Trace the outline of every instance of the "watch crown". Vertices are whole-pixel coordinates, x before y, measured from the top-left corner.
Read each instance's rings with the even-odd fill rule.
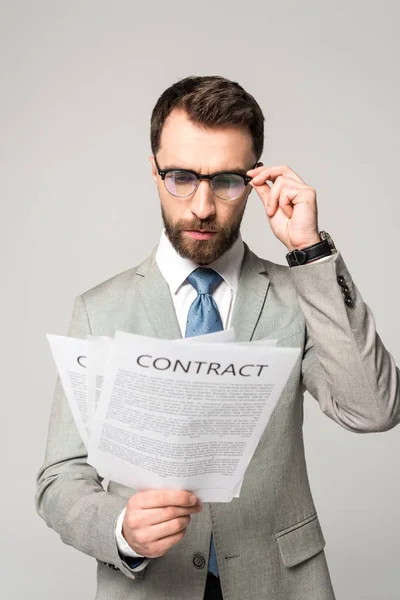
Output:
[[[329,233],[323,230],[322,229],[319,233],[319,235],[322,241],[326,240],[329,245],[330,249],[332,254],[337,253],[337,250],[334,243],[332,238]]]

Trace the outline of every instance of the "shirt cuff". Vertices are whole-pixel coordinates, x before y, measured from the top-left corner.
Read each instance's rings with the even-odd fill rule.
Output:
[[[311,262],[321,262],[326,260],[332,257],[331,256],[331,255],[323,257],[322,257]]]

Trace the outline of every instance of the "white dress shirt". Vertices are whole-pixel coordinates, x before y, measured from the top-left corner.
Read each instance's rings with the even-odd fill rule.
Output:
[[[161,273],[169,286],[182,336],[185,337],[187,316],[191,305],[197,296],[197,292],[191,284],[185,280],[199,265],[191,260],[180,256],[170,242],[163,231],[156,255],[156,262]],[[232,246],[221,256],[207,267],[213,269],[220,274],[223,279],[214,292],[213,297],[218,307],[224,329],[230,327],[241,267],[244,255],[244,245],[240,234]],[[129,547],[122,533],[122,525],[125,514],[126,508],[120,513],[116,527],[116,539],[119,552],[126,557],[143,557]],[[144,569],[150,559],[147,559],[132,571],[138,571]]]

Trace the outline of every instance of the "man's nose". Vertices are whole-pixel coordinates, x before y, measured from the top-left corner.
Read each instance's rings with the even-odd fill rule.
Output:
[[[215,201],[215,197],[212,191],[208,180],[201,180],[196,191],[195,192],[192,197],[190,206],[191,212],[195,215],[200,219],[206,219],[212,216],[216,213]]]

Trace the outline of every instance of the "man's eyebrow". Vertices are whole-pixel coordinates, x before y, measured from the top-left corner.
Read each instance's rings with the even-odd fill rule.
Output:
[[[173,164],[167,164],[162,170],[174,169],[179,170],[192,170],[188,168],[190,167],[182,167],[181,165]]]
[[[241,175],[246,175],[247,171],[247,170],[241,167],[237,167],[235,168],[229,168],[221,169],[218,171],[213,172],[215,173],[224,172],[240,174]],[[189,167],[182,167],[182,165],[172,164],[170,164],[165,166],[163,170],[167,170],[171,169],[178,170],[187,170],[197,172],[196,170]],[[214,173],[210,173],[211,176]]]

